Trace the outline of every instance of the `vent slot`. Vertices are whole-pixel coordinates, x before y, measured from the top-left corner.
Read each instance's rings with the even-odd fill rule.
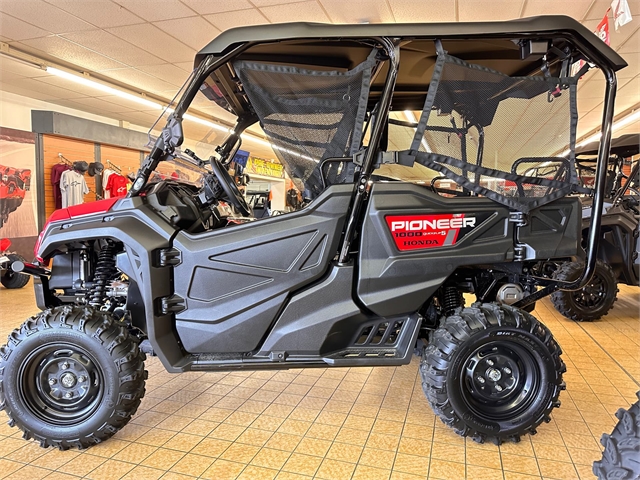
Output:
[[[401,332],[404,321],[398,321],[394,322],[393,327],[385,343],[385,344],[390,345],[394,344],[397,340],[400,333]]]
[[[389,326],[389,322],[380,323],[375,334],[371,342],[369,343],[376,345],[382,343],[385,333],[387,330]]]
[[[362,345],[366,344],[370,334],[373,328],[373,326],[368,326],[364,328],[363,328],[358,339],[355,343],[355,345]]]

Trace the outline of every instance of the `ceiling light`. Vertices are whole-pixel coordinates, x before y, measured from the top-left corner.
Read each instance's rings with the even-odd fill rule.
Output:
[[[147,99],[139,95],[134,95],[84,77],[52,67],[46,67],[46,71],[51,74],[94,89],[138,103],[154,109],[163,109],[162,105]]]
[[[405,109],[404,114],[408,121],[412,123],[417,123],[417,120],[413,112],[414,111],[406,110]],[[426,139],[423,134],[423,136],[421,140],[422,145],[425,149],[427,153],[432,153],[432,151]]]
[[[637,120],[640,120],[640,109],[633,113],[626,116],[618,121],[614,122],[612,126],[612,133],[616,131]],[[576,148],[580,148],[592,142],[599,141],[602,135],[602,132],[597,132],[586,138],[577,144],[576,143]],[[569,148],[559,155],[563,157],[570,153]]]

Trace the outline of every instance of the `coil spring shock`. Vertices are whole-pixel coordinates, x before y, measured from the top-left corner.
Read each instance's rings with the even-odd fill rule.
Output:
[[[88,294],[89,301],[88,302],[90,306],[98,307],[102,305],[106,295],[106,290],[108,286],[108,282],[117,274],[115,255],[115,246],[112,242],[108,242],[100,251],[99,253],[91,288]]]
[[[461,306],[462,303],[461,298],[461,294],[455,286],[445,286],[443,294],[443,308],[446,314],[452,311]]]

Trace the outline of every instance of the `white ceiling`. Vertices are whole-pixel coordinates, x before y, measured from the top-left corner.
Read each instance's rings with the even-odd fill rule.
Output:
[[[195,53],[223,30],[241,25],[303,21],[346,23],[371,22],[416,22],[502,20],[542,14],[566,14],[578,19],[591,29],[595,28],[608,7],[608,0],[407,0],[64,0],[0,0],[0,40],[21,51],[53,63],[100,75],[138,92],[145,92],[168,99],[172,98],[190,73]],[[147,128],[157,118],[157,111],[149,111],[135,103],[81,86],[0,56],[0,89],[91,113],[127,121]],[[634,20],[616,32],[611,21],[611,44],[631,65],[620,73],[616,112],[622,112],[640,103],[640,1],[630,0]],[[588,73],[579,90],[579,136],[599,126],[604,84],[599,72]]]

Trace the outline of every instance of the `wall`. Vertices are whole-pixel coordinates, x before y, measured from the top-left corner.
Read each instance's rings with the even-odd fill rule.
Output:
[[[31,131],[31,110],[50,110],[67,114],[112,125],[119,126],[118,120],[65,107],[52,103],[26,97],[3,91],[0,91],[0,126],[22,130]],[[147,132],[148,128],[130,124],[129,128],[136,131]]]

